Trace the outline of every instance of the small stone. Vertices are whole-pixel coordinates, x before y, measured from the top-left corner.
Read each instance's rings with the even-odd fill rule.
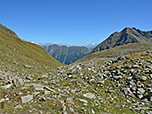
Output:
[[[63,103],[62,106],[62,111],[66,111],[66,107]]]
[[[40,100],[41,101],[46,101],[46,98],[45,97],[41,97]]]
[[[110,89],[105,92],[109,93],[113,93],[114,91]]]
[[[18,79],[14,79],[12,80],[12,84],[16,87],[23,86],[24,85],[24,81],[20,78],[16,78]]]
[[[30,84],[34,86],[35,90],[43,90],[43,88],[44,86],[40,84]]]
[[[91,93],[87,93],[83,95],[84,97],[92,99],[92,98],[96,98],[94,97],[96,96]]]
[[[29,80],[30,81],[33,79],[29,76],[28,75],[25,79]]]
[[[73,78],[73,75],[69,75],[68,78]]]
[[[91,110],[92,114],[95,114],[95,112],[92,108]]]
[[[44,93],[45,95],[50,94],[50,91],[44,91]]]
[[[140,79],[142,81],[146,81],[147,79],[147,77],[145,76],[141,76]]]
[[[6,101],[10,100],[8,99],[10,98],[6,98]]]
[[[24,65],[25,68],[29,68],[30,70],[31,66],[27,65]]]
[[[142,96],[144,95],[140,94],[136,96],[140,99],[144,97]]]
[[[121,76],[113,76],[114,79],[117,80],[121,79],[123,77]]]
[[[139,68],[139,65],[133,65],[132,68]]]
[[[131,65],[127,65],[126,64],[125,69],[131,69],[133,67]]]
[[[138,91],[142,94],[144,94],[145,90],[142,88],[138,88]]]
[[[8,84],[4,86],[1,86],[2,89],[6,89],[11,88],[12,84]]]
[[[95,79],[91,79],[89,82],[90,84],[94,84],[95,83]]]
[[[18,105],[14,108],[24,108],[20,105]]]
[[[72,111],[70,112],[74,114],[75,113],[74,109],[70,107],[69,110]]]
[[[0,103],[4,102],[5,100],[3,97],[1,100],[0,98]]]
[[[102,81],[98,81],[97,84],[104,84],[104,80],[100,80]]]
[[[73,104],[73,99],[71,98],[67,98],[66,100],[66,104],[67,103]]]
[[[23,103],[26,103],[32,100],[33,100],[33,95],[29,95],[29,94],[26,96],[22,96],[21,99]]]
[[[87,105],[88,101],[84,99],[83,99],[79,99],[80,101],[86,103]]]

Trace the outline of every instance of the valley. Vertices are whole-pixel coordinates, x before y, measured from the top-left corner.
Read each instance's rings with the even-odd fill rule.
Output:
[[[0,113],[13,114],[26,114],[30,113],[35,114],[102,114],[132,114],[141,113],[152,114],[152,55],[151,32],[143,32],[148,40],[148,42],[119,42],[119,39],[113,42],[116,44],[122,44],[117,46],[112,45],[108,48],[101,48],[104,50],[98,50],[100,46],[107,45],[107,43],[103,42],[93,49],[94,51],[90,53],[84,46],[84,50],[79,49],[67,49],[67,46],[60,47],[56,45],[49,47],[47,51],[38,45],[21,40],[15,33],[1,24],[0,25]],[[86,54],[84,57],[76,61],[68,62],[69,65],[65,65],[65,58],[57,54],[64,53],[62,52],[66,50],[68,51],[65,52],[67,57],[71,54],[74,58],[82,52]],[[133,37],[123,37],[127,41],[132,41]],[[146,41],[144,36],[143,40],[136,35],[137,38],[143,41]],[[55,59],[63,59],[62,63]],[[55,58],[52,58],[54,52],[56,52]],[[57,51],[58,47],[61,51]],[[113,39],[118,37],[112,37]],[[77,48],[76,46],[71,48]],[[52,56],[48,54],[52,54]]]

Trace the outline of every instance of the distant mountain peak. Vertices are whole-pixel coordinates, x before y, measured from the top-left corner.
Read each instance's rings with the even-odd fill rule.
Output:
[[[130,28],[129,27],[125,27],[121,32],[125,32],[129,33],[133,31],[137,31],[138,30],[134,27]]]
[[[137,30],[134,26],[133,28],[126,27],[120,32],[116,32],[112,34],[105,40],[93,49],[91,53],[94,53],[95,52],[104,50],[112,48],[116,46],[118,46],[130,43],[152,43],[152,31],[142,31],[138,29]]]

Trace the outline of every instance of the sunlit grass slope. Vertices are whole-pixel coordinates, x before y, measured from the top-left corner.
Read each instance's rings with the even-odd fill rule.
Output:
[[[86,56],[83,58],[75,62],[82,62],[91,60],[96,59],[104,59],[116,57],[126,55],[130,55],[136,53],[143,52],[147,50],[152,50],[152,44],[142,43],[134,43],[132,44],[128,44],[120,46],[117,46],[113,48],[106,50],[105,50],[98,52],[90,54],[87,56]]]
[[[17,35],[12,31],[1,24],[0,25],[0,69],[3,70],[7,70],[13,72],[21,73],[22,75],[23,71],[25,73],[38,73],[38,74],[45,71],[49,71],[49,70],[57,67],[63,65],[51,56],[41,47],[35,44],[28,42],[24,41],[17,37]],[[29,68],[25,68],[25,65],[29,65],[31,67]]]

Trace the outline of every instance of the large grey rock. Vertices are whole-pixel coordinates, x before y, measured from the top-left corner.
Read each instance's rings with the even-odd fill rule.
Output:
[[[29,101],[33,100],[33,95],[29,95],[29,94],[25,96],[22,96],[21,99],[24,104],[25,103],[29,102]]]

